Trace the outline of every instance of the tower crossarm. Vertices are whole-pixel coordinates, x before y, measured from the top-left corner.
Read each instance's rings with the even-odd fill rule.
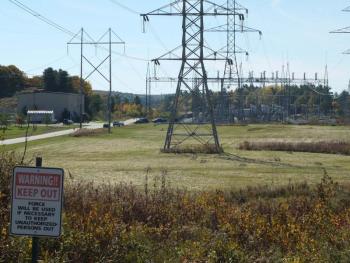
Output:
[[[200,0],[196,0],[192,6],[192,10],[190,12],[186,12],[186,16],[193,16],[197,17],[200,14],[204,16],[236,16],[240,17],[240,20],[244,20],[244,15],[243,10],[247,13],[247,9],[242,6],[235,11],[224,6],[206,0],[202,1],[207,4],[204,11],[202,11],[197,8],[197,3]],[[181,4],[184,0],[178,0],[159,8],[148,13],[145,13],[140,15],[143,19],[144,23],[149,21],[149,16],[183,16],[184,14]]]
[[[282,83],[290,83],[290,85],[322,85],[325,81],[325,79],[303,78],[297,78],[293,79],[285,78],[266,78],[248,77],[236,78],[238,77],[230,78],[226,78],[208,77],[207,79],[208,83],[218,83],[221,81],[229,81],[233,83],[252,84],[257,84],[255,85],[263,84],[267,85],[271,84]],[[178,82],[178,78],[172,77],[152,77],[148,79],[152,82],[167,83],[174,83]],[[196,82],[202,80],[199,78],[182,78],[182,81],[189,82],[193,81]]]
[[[350,27],[346,27],[344,28],[332,31],[329,33],[350,33]]]
[[[216,51],[209,47],[203,45],[203,49],[207,55],[206,54],[203,58],[204,61],[226,61],[227,59],[226,55],[222,55],[227,53],[226,48],[226,46]],[[181,61],[184,59],[180,54],[176,54],[176,51],[181,50],[182,46],[179,46],[157,58],[151,60],[157,65],[159,65],[161,60],[162,61]],[[193,50],[192,52],[189,52],[185,58],[185,60],[190,61],[197,61],[199,58],[198,53],[194,52],[197,50]],[[248,53],[242,49],[240,53]]]
[[[223,24],[225,25],[222,25],[210,28],[205,30],[207,32],[220,32],[224,33],[231,32],[252,33],[257,33],[262,36],[262,31],[254,28],[249,27],[239,24],[235,24],[235,27],[233,28],[229,28],[228,30],[228,24]]]

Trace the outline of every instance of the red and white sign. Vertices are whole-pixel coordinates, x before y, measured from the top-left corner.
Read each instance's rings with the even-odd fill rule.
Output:
[[[11,220],[10,231],[12,235],[39,236],[50,237],[59,237],[61,234],[61,215],[63,195],[64,170],[56,168],[16,167],[13,174],[12,185]]]

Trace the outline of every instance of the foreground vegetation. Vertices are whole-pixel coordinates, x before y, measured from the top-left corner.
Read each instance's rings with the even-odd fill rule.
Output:
[[[350,186],[339,186],[325,173],[322,181],[315,187],[311,187],[307,184],[293,184],[283,187],[253,187],[238,191],[204,191],[193,193],[185,190],[173,189],[167,186],[167,174],[165,170],[158,179],[148,182],[147,175],[149,171],[145,171],[146,177],[143,191],[130,184],[112,184],[73,183],[70,178],[65,191],[65,211],[63,219],[63,236],[58,239],[42,239],[40,258],[45,262],[211,262],[350,262]],[[23,262],[30,257],[30,238],[9,237],[9,179],[12,167],[19,161],[13,154],[3,154],[0,166],[0,262]]]
[[[273,125],[223,126],[218,127],[221,142],[225,153],[220,155],[190,154],[164,154],[159,151],[163,144],[167,125],[151,125],[129,126],[114,129],[111,135],[104,133],[77,137],[67,136],[28,143],[28,156],[43,156],[45,166],[60,167],[73,174],[75,181],[93,181],[97,184],[109,182],[114,183],[131,182],[140,189],[143,188],[145,170],[150,169],[149,175],[150,179],[166,170],[170,182],[173,187],[185,188],[192,191],[211,190],[229,190],[261,185],[284,186],[290,183],[297,184],[306,181],[311,185],[319,183],[322,178],[323,169],[327,170],[328,174],[339,183],[350,183],[349,173],[350,167],[349,156],[331,154],[264,151],[247,151],[237,149],[240,143],[247,141],[286,140],[290,142],[309,141],[329,141],[338,140],[350,143],[350,129],[345,126],[307,126]],[[0,151],[14,150],[19,153],[23,153],[23,144],[0,147]]]

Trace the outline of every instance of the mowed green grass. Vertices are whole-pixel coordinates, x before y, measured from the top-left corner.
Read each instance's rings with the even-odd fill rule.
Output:
[[[97,183],[106,182],[117,183],[121,182],[132,183],[141,187],[145,184],[146,170],[149,169],[149,184],[153,184],[154,178],[159,177],[162,173],[166,173],[167,182],[174,187],[187,188],[191,190],[237,189],[249,186],[266,185],[272,186],[284,185],[290,183],[307,181],[311,184],[319,183],[325,171],[340,183],[350,183],[350,156],[322,154],[254,151],[240,151],[236,147],[245,140],[260,140],[271,139],[295,141],[302,140],[350,140],[350,127],[340,126],[304,126],[270,125],[226,126],[217,127],[226,155],[194,155],[190,154],[180,155],[160,153],[166,131],[167,125],[155,126],[151,125],[137,125],[113,129],[113,134],[90,137],[76,138],[68,136],[29,143],[28,158],[35,156],[43,156],[45,166],[62,167],[73,176],[75,181],[93,181]],[[2,147],[2,150],[23,150],[23,145]]]

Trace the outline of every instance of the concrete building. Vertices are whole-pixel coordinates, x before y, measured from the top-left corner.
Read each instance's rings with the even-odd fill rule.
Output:
[[[37,92],[32,93],[22,93],[18,94],[18,102],[17,111],[21,112],[33,110],[38,111],[53,111],[56,120],[62,121],[64,111],[69,112],[70,119],[79,118],[80,110],[80,104],[82,104],[83,114],[84,112],[84,96],[81,98],[80,94],[63,93]]]

